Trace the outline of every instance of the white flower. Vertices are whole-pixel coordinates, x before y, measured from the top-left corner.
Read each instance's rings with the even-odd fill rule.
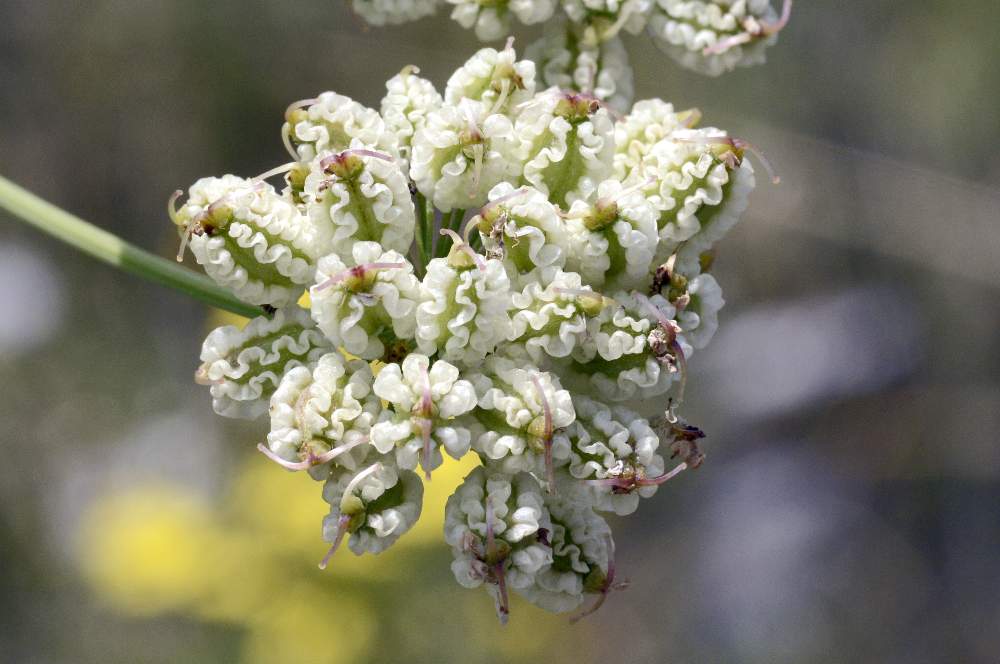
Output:
[[[459,379],[459,369],[442,359],[430,364],[429,357],[417,353],[410,353],[401,364],[391,363],[382,368],[375,380],[373,390],[377,396],[389,403],[393,416],[373,426],[370,443],[383,455],[395,450],[397,465],[401,468],[412,470],[420,463],[427,475],[443,461],[438,448],[442,446],[454,458],[459,459],[470,450],[470,434],[468,429],[455,419],[471,411],[478,404],[475,390],[469,381]]]
[[[596,187],[599,182],[611,174],[614,145],[612,120],[608,111],[595,99],[587,95],[564,92],[552,88],[539,94],[518,116],[514,132],[519,143],[516,154],[519,162],[523,164],[523,180],[546,195],[551,202],[565,209],[576,199],[587,197]]]
[[[716,76],[733,69],[763,63],[765,59],[765,49],[776,42],[777,34],[787,21],[788,1],[784,13],[780,18],[767,0],[657,0],[657,6],[649,22],[650,32],[662,45],[665,52],[681,65],[702,74]]]
[[[356,139],[363,147],[396,157],[398,153],[398,142],[395,134],[387,128],[379,113],[347,97],[333,92],[324,92],[314,99],[304,101],[290,106],[282,131],[294,147],[300,161],[308,162],[325,153],[342,151],[350,148]]]
[[[510,30],[510,14],[513,13],[523,24],[532,24],[549,20],[555,7],[555,0],[446,0],[454,6],[450,17],[466,29],[474,29],[477,37],[483,41],[492,41],[506,36]]]
[[[371,241],[381,244],[383,248],[403,254],[407,253],[413,241],[415,225],[415,210],[407,179],[396,160],[361,148],[356,140],[351,149],[316,160],[311,165],[311,171],[305,182],[305,190],[311,202],[307,207],[311,219],[316,227],[318,247],[322,256],[334,252],[345,261],[352,261],[352,247],[359,242]]]
[[[311,311],[314,319],[333,344],[356,356],[371,359],[384,357],[388,345],[394,345],[396,341],[413,339],[415,331],[414,313],[420,297],[419,282],[413,274],[413,267],[403,256],[394,251],[385,251],[376,242],[355,242],[352,248],[352,267],[348,266],[334,253],[319,260],[315,285],[310,289]]]
[[[412,140],[415,132],[424,126],[429,113],[440,108],[443,102],[440,94],[431,82],[416,75],[419,70],[412,66],[408,66],[386,83],[387,92],[381,103],[381,114],[388,129],[394,132],[397,138],[404,171],[408,174]]]
[[[529,60],[517,61],[512,44],[508,43],[507,47],[499,51],[492,48],[483,48],[454,72],[447,82],[444,98],[447,104],[457,105],[465,98],[483,102],[491,113],[501,113],[512,118],[514,109],[532,98],[535,92],[535,63]]]
[[[191,185],[187,202],[173,216],[198,263],[213,280],[250,304],[282,307],[295,302],[313,279],[317,255],[315,228],[296,206],[274,191],[270,185],[228,175],[221,178],[204,178]]]
[[[267,438],[268,447],[274,456],[289,462],[320,460],[311,474],[321,474],[326,463],[331,462],[350,470],[356,470],[369,454],[368,434],[382,411],[381,403],[371,390],[374,378],[368,364],[360,360],[347,361],[337,351],[321,356],[314,368],[296,367],[285,373],[270,402],[271,430]]]
[[[603,41],[614,38],[622,28],[632,34],[638,34],[644,29],[654,4],[653,0],[562,0],[562,6],[568,17],[575,23],[586,23],[592,26],[596,40]]]
[[[410,174],[419,191],[443,212],[481,206],[486,200],[486,193],[500,181],[512,178],[516,174],[510,154],[514,138],[511,120],[502,114],[489,114],[489,109],[484,103],[463,98],[457,105],[445,104],[438,110],[430,113],[424,126],[416,131],[412,145]]]
[[[332,350],[332,346],[317,328],[306,311],[297,306],[275,311],[273,317],[262,316],[252,319],[241,329],[231,325],[220,327],[212,331],[205,340],[200,357],[202,362],[195,375],[196,382],[211,386],[214,411],[227,417],[252,419],[265,414],[268,408],[268,402],[285,372],[297,366],[311,366],[324,354]]]
[[[573,250],[568,255],[567,268],[579,272],[586,283],[596,289],[605,288],[647,290],[650,284],[658,244],[657,213],[639,189],[625,187],[617,179],[603,181],[588,200],[576,200],[566,216]]]
[[[320,566],[324,568],[345,535],[350,534],[348,546],[357,556],[366,552],[379,554],[393,544],[417,522],[421,513],[423,493],[423,483],[413,472],[397,470],[385,461],[375,463],[360,471],[338,470],[331,474],[323,488],[323,497],[331,506],[330,513],[323,520],[323,538],[333,544]]]
[[[420,285],[420,303],[416,311],[416,339],[419,350],[429,356],[436,353],[446,360],[474,364],[482,360],[507,337],[510,327],[508,312],[510,305],[510,282],[501,262],[497,260],[483,260],[481,267],[460,263],[465,254],[453,248],[448,258],[438,258],[430,261],[424,278]]]

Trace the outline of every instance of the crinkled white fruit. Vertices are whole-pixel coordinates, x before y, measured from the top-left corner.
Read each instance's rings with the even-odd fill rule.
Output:
[[[320,566],[324,568],[343,538],[349,534],[348,547],[357,555],[368,553],[378,554],[385,550],[416,524],[422,512],[423,484],[417,475],[410,471],[398,470],[384,461],[375,463],[358,472],[338,469],[334,471],[324,485],[323,498],[332,506],[323,523],[323,538],[333,544]]]
[[[282,132],[294,148],[300,161],[308,162],[326,153],[343,151],[351,147],[355,140],[363,147],[388,154],[394,157],[398,155],[398,142],[395,133],[388,128],[379,113],[345,96],[332,92],[324,92],[314,99],[306,100],[292,105],[288,110]]]
[[[639,189],[625,187],[617,179],[603,181],[588,200],[576,200],[566,216],[566,223],[571,241],[566,267],[581,274],[585,283],[596,289],[648,290],[654,266],[653,261],[657,253],[658,235],[656,211]]]
[[[475,222],[489,256],[501,259],[515,289],[520,289],[526,284],[536,282],[545,275],[564,266],[570,249],[568,230],[560,216],[558,209],[541,192],[531,187],[514,188],[510,183],[500,183],[490,191],[488,204],[483,207]]]
[[[420,302],[416,311],[416,339],[419,350],[429,356],[436,353],[445,360],[473,365],[482,360],[507,338],[510,327],[508,312],[511,296],[509,279],[501,261],[478,258],[479,264],[473,263],[458,247],[454,247],[448,257],[434,259],[429,262],[426,274],[420,285]]]
[[[611,532],[605,520],[599,516],[585,503],[563,494],[545,496],[545,504],[549,512],[552,530],[548,534],[553,562],[536,573],[532,586],[517,589],[519,593],[534,604],[553,612],[566,612],[579,607],[585,599],[585,593],[607,593],[613,580],[609,563]]]
[[[642,294],[614,293],[614,303],[603,307],[599,313],[588,320],[588,333],[577,345],[569,363],[561,363],[561,377],[571,388],[598,398],[614,401],[625,401],[633,399],[647,399],[665,394],[683,378],[686,359],[693,351],[681,332],[676,332],[675,307],[659,294],[647,299]],[[659,319],[667,322],[671,329],[664,331]],[[676,337],[672,340],[666,339],[671,333]]]
[[[512,179],[518,174],[515,161],[509,156],[514,142],[513,125],[508,117],[496,113],[492,114],[485,103],[463,98],[458,104],[444,104],[440,109],[429,114],[424,126],[416,131],[412,144],[410,175],[420,192],[442,212],[479,207],[485,202],[487,192],[499,182]]]
[[[352,0],[351,4],[355,12],[368,23],[375,26],[395,25],[417,20],[426,16],[432,15],[437,10],[438,0]]]
[[[584,288],[579,273],[559,271],[553,274],[551,281],[546,285],[541,282],[533,282],[526,285],[521,292],[514,293],[512,299],[511,332],[508,338],[509,342],[521,346],[534,363],[542,365],[550,358],[567,358],[588,333],[589,316],[598,314],[605,305],[605,297],[588,288]]]
[[[267,413],[269,400],[285,373],[296,366],[312,366],[322,355],[334,349],[303,308],[294,306],[274,312],[273,317],[261,316],[250,320],[242,329],[231,325],[220,327],[210,333],[203,344],[200,358],[202,363],[195,374],[196,382],[211,386],[214,412],[227,417],[242,418],[256,418]]]
[[[623,29],[632,34],[639,34],[645,28],[655,0],[562,0],[562,6],[567,16],[575,23],[588,25],[593,32],[595,41],[605,41],[614,37]]]
[[[622,407],[610,408],[599,402],[582,395],[574,395],[577,420],[567,429],[566,435],[570,442],[570,460],[566,470],[574,480],[582,481],[593,495],[592,501],[595,509],[624,516],[635,512],[640,498],[650,498],[658,488],[656,481],[664,472],[664,461],[658,452],[660,440],[647,421],[632,411]]]
[[[483,41],[490,41],[502,38],[510,33],[510,17],[512,13],[520,22],[527,25],[543,22],[551,17],[556,4],[555,0],[446,0],[454,6],[450,17],[466,29],[474,29],[477,37]]]
[[[412,66],[407,66],[398,74],[386,82],[387,92],[381,103],[381,114],[388,129],[395,133],[398,143],[402,168],[408,176],[412,140],[415,132],[425,125],[428,114],[439,109],[443,103],[441,95],[430,81],[417,75],[418,69]]]
[[[725,302],[722,295],[722,290],[715,278],[711,274],[703,273],[688,281],[686,290],[689,300],[685,307],[677,312],[677,321],[686,339],[694,349],[701,349],[706,347],[714,335],[718,327],[718,315]]]
[[[480,372],[467,375],[478,395],[478,406],[472,413],[473,448],[487,463],[508,473],[530,471],[550,479],[554,468],[565,463],[568,457],[568,443],[561,431],[576,419],[570,392],[564,389],[555,375],[532,366],[494,354],[483,363]]]
[[[442,463],[441,446],[452,457],[458,459],[468,452],[470,447],[470,432],[458,418],[475,408],[478,399],[473,386],[468,380],[459,380],[459,369],[442,359],[431,364],[427,356],[411,352],[401,364],[391,363],[382,368],[374,381],[374,393],[389,404],[386,419],[374,425],[371,434],[371,443],[382,455],[395,451],[396,464],[401,468],[411,470],[421,465],[427,475]]]
[[[672,104],[656,99],[648,99],[636,102],[629,112],[615,123],[615,144],[614,169],[617,178],[624,179],[641,163],[652,147],[678,130],[694,127],[700,121],[701,113],[696,109],[676,112]]]
[[[518,117],[514,132],[519,143],[516,152],[519,162],[523,164],[523,181],[546,195],[552,203],[566,210],[576,199],[585,198],[605,179],[611,174],[614,148],[613,125],[610,114],[600,101],[590,95],[564,92],[551,88],[535,96]]]
[[[317,248],[315,228],[293,203],[280,195],[267,183],[227,175],[200,179],[191,186],[187,202],[173,214],[174,220],[197,261],[213,280],[250,304],[282,307],[295,302],[314,277]]]
[[[453,73],[447,83],[444,96],[446,104],[458,105],[465,98],[480,101],[493,113],[500,113],[513,118],[521,104],[531,99],[535,92],[535,63],[529,60],[517,60],[512,44],[508,43],[507,47],[498,51],[492,48],[481,49]]]
[[[550,526],[539,483],[526,473],[509,476],[493,473],[482,467],[477,467],[463,481],[447,501],[445,511],[445,540],[452,548],[454,559],[451,568],[458,583],[467,588],[475,588],[485,584],[496,601],[498,613],[504,623],[509,612],[508,587],[518,591],[532,586],[539,570],[551,564],[551,549],[544,540]]]
[[[784,13],[780,17],[771,6],[769,0],[658,0],[649,22],[649,31],[667,54],[684,67],[709,76],[716,76],[734,69],[764,63],[765,49],[776,42],[778,33],[787,22],[790,3],[786,0]]]
[[[735,225],[749,204],[749,195],[755,185],[754,171],[742,148],[732,146],[733,140],[720,130],[712,128],[698,129],[680,129],[653,145],[637,167],[633,168],[626,180],[627,184],[650,183],[644,190],[646,197],[658,212],[659,243],[656,263],[662,263],[683,244],[678,268],[687,273],[695,272],[698,255],[711,247]]]
[[[581,30],[574,28],[567,28],[564,21],[555,21],[547,26],[543,37],[526,48],[526,57],[536,63],[539,87],[554,87],[565,90],[573,89],[585,92],[606,103],[618,112],[626,112],[631,104],[634,94],[633,71],[629,63],[628,54],[621,39],[614,37],[600,43],[586,40]]]
[[[388,350],[394,352],[399,341],[413,340],[415,332],[415,313],[420,297],[419,282],[414,275],[412,265],[396,251],[386,251],[376,242],[358,242],[353,244],[350,267],[334,253],[319,260],[316,283],[310,290],[311,312],[319,327],[335,346],[364,359],[383,358]]]
[[[338,466],[356,471],[372,450],[368,442],[370,430],[381,414],[382,405],[371,389],[374,378],[368,364],[361,360],[345,360],[339,352],[331,352],[321,357],[313,368],[297,367],[285,373],[270,402],[271,429],[266,443],[274,456],[292,463],[327,459],[335,449],[339,452],[329,461]],[[320,461],[310,473],[321,479],[328,462]]]
[[[348,263],[352,261],[352,247],[359,242],[378,242],[384,249],[406,254],[413,242],[416,219],[414,206],[406,176],[397,161],[387,155],[363,149],[355,141],[354,148],[316,160],[311,165],[310,173],[305,182],[305,191],[311,201],[307,208],[317,234],[317,245],[321,255],[335,253]]]

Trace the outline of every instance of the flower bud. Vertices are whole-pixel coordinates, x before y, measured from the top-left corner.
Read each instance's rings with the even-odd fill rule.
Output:
[[[457,106],[463,98],[482,102],[491,112],[513,117],[515,109],[532,98],[535,92],[535,63],[529,60],[517,61],[511,38],[505,48],[499,51],[492,48],[482,49],[455,71],[448,81],[444,97],[446,103]]]

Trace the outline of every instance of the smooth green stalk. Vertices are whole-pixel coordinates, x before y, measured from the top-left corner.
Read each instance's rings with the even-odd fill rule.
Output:
[[[262,309],[245,303],[207,278],[168,260],[146,251],[61,209],[8,180],[0,176],[0,207],[32,226],[107,264],[186,294],[213,306],[251,319],[264,313]]]

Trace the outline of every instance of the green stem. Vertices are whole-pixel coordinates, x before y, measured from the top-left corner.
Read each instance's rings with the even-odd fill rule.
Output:
[[[415,238],[420,258],[422,263],[421,268],[425,270],[428,259],[428,254],[425,242],[425,228],[427,224],[427,207],[425,197],[418,191],[415,195],[415,204],[417,220],[417,225],[415,231]]]
[[[184,293],[215,307],[246,317],[255,317],[264,313],[262,309],[245,303],[207,278],[168,260],[141,249],[61,209],[8,180],[0,176],[0,207],[32,226],[99,260],[125,271]]]

